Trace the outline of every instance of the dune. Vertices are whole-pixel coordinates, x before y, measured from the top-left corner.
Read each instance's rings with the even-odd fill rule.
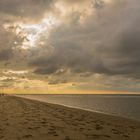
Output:
[[[138,121],[128,119],[115,116],[112,116],[99,113],[91,112],[83,110],[65,107],[60,105],[56,105],[48,103],[45,103],[33,100],[12,96],[0,96],[0,140],[58,140],[140,140],[140,122]]]

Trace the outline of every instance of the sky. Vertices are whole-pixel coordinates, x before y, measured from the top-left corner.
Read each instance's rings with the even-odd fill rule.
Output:
[[[139,29],[140,21],[140,0],[59,0],[0,0],[0,18],[1,16],[0,25],[0,88],[1,92],[10,93],[139,93],[140,91],[140,27]]]

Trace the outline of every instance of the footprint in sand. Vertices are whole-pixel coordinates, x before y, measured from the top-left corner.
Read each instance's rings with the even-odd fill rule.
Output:
[[[129,138],[129,136],[127,135],[123,135],[124,137]]]
[[[0,139],[3,139],[5,137],[2,135],[0,135]]]
[[[40,122],[42,125],[45,125],[47,122],[43,120]]]
[[[52,130],[47,133],[50,135],[57,136],[59,135],[55,132],[57,131]]]
[[[103,135],[104,137],[109,138],[111,137],[108,135]]]
[[[4,137],[3,134],[3,130],[4,129],[0,128],[0,139]]]
[[[95,127],[96,130],[102,130],[103,128],[104,127],[98,124],[96,124]]]
[[[34,137],[30,134],[26,134],[28,135],[24,135],[23,138],[29,138]]]
[[[114,129],[111,130],[113,134],[121,134],[123,133],[118,130]]]

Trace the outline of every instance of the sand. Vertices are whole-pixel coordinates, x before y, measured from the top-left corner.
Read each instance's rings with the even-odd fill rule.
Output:
[[[106,115],[98,113],[90,112],[82,110],[65,107],[63,106],[46,103],[41,102],[12,96],[0,96],[0,140],[140,140],[140,122],[135,121],[123,118]]]

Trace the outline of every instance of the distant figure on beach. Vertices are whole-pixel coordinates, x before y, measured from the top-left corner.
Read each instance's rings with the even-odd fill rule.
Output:
[[[0,93],[0,97],[6,95],[4,93]]]

